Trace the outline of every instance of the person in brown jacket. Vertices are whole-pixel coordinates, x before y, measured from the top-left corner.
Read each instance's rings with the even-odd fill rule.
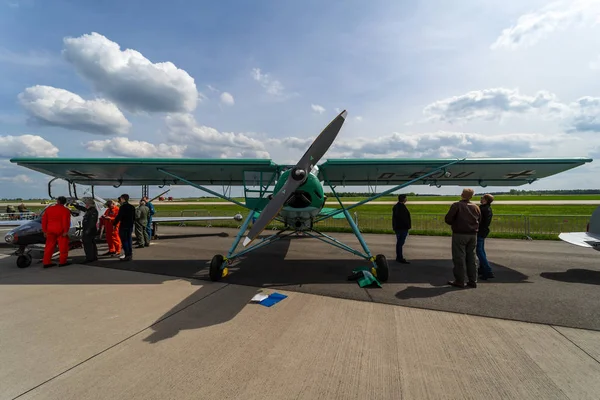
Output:
[[[445,222],[452,227],[452,252],[454,281],[449,281],[448,284],[456,287],[465,288],[465,278],[468,278],[467,286],[477,288],[477,271],[476,254],[477,234],[481,217],[481,213],[479,207],[470,201],[474,194],[473,189],[467,188],[462,192],[460,201],[453,203],[445,217]]]

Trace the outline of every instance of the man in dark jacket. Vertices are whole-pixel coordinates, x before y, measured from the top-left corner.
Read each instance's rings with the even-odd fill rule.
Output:
[[[85,201],[85,208],[75,203],[72,205],[77,209],[85,212],[82,222],[82,231],[81,233],[84,250],[86,258],[84,262],[87,263],[96,261],[98,258],[97,246],[95,240],[97,234],[98,212],[94,200],[88,197]]]
[[[405,204],[407,200],[406,195],[400,194],[398,197],[398,202],[393,208],[392,225],[397,238],[396,249],[396,261],[405,264],[410,264],[403,256],[403,246],[408,235],[408,232],[411,228],[411,215]]]
[[[445,217],[445,222],[452,227],[452,256],[454,267],[453,272],[455,280],[447,282],[450,285],[463,288],[467,276],[468,280],[467,285],[474,288],[477,287],[477,271],[476,256],[475,252],[477,240],[477,233],[481,216],[479,207],[470,201],[474,193],[473,189],[464,189],[462,193],[460,201],[453,203]]]
[[[480,198],[480,205],[481,219],[478,232],[476,253],[479,261],[479,271],[478,271],[480,279],[486,280],[490,278],[494,278],[494,275],[489,264],[484,247],[485,237],[486,239],[490,232],[489,226],[492,220],[493,214],[491,204],[495,198],[490,194],[486,194]]]
[[[129,203],[129,194],[124,194],[119,197],[120,208],[117,215],[113,222],[113,226],[119,225],[119,235],[124,253],[120,258],[121,261],[130,261],[132,258],[132,236],[134,225],[136,211],[134,206]]]

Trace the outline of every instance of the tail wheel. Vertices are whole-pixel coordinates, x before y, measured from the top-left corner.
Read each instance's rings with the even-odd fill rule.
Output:
[[[209,275],[211,281],[220,281],[223,276],[223,271],[222,267],[224,262],[224,257],[221,255],[215,255],[212,259],[210,264]]]
[[[18,256],[16,263],[17,263],[18,268],[26,268],[30,266],[32,262],[32,258],[31,255],[27,254],[26,255],[22,255]]]
[[[382,282],[387,282],[389,277],[389,269],[387,260],[385,256],[381,254],[380,254],[376,256],[375,260],[377,275],[377,279]]]

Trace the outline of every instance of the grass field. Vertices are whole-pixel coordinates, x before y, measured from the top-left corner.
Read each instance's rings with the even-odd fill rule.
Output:
[[[594,205],[522,205],[501,204],[493,205],[494,219],[491,226],[492,230],[491,237],[509,238],[558,239],[559,232],[571,232],[584,231],[590,215],[598,207]],[[428,204],[406,204],[412,214],[413,226],[412,235],[451,235],[451,230],[443,219],[449,207],[448,205]],[[358,224],[363,233],[391,233],[391,215],[392,205],[367,204],[352,209],[351,214]],[[247,216],[249,211],[236,205],[189,205],[167,204],[154,202],[158,216],[232,216],[237,213]],[[319,230],[331,232],[352,232],[346,219],[329,219],[317,224]],[[207,226],[209,224],[216,227],[238,227],[241,223],[233,220],[229,221],[187,223],[187,225]],[[30,211],[39,212],[44,206],[29,206]],[[569,198],[568,196],[555,196],[554,200]],[[571,198],[583,200],[585,196],[574,196]],[[275,228],[282,226],[276,222],[270,227]],[[509,199],[521,198],[527,196],[510,196]],[[456,200],[455,196],[447,199]]]

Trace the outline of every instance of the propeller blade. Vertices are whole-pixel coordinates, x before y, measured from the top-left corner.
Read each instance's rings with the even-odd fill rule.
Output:
[[[244,247],[253,241],[278,214],[295,190],[304,183],[306,177],[327,151],[334,141],[342,126],[345,120],[348,111],[344,110],[325,127],[290,173],[286,182],[282,188],[269,202],[261,213],[259,218],[253,225],[243,243]]]
[[[326,126],[319,135],[313,142],[296,166],[301,169],[305,170],[308,174],[327,151],[334,141],[338,134],[344,122],[348,112],[344,110]]]
[[[288,179],[282,188],[269,202],[261,212],[260,216],[252,226],[246,238],[244,239],[243,246],[246,246],[259,235],[278,214],[286,202],[293,193],[303,182],[302,180],[298,181],[292,179]]]

